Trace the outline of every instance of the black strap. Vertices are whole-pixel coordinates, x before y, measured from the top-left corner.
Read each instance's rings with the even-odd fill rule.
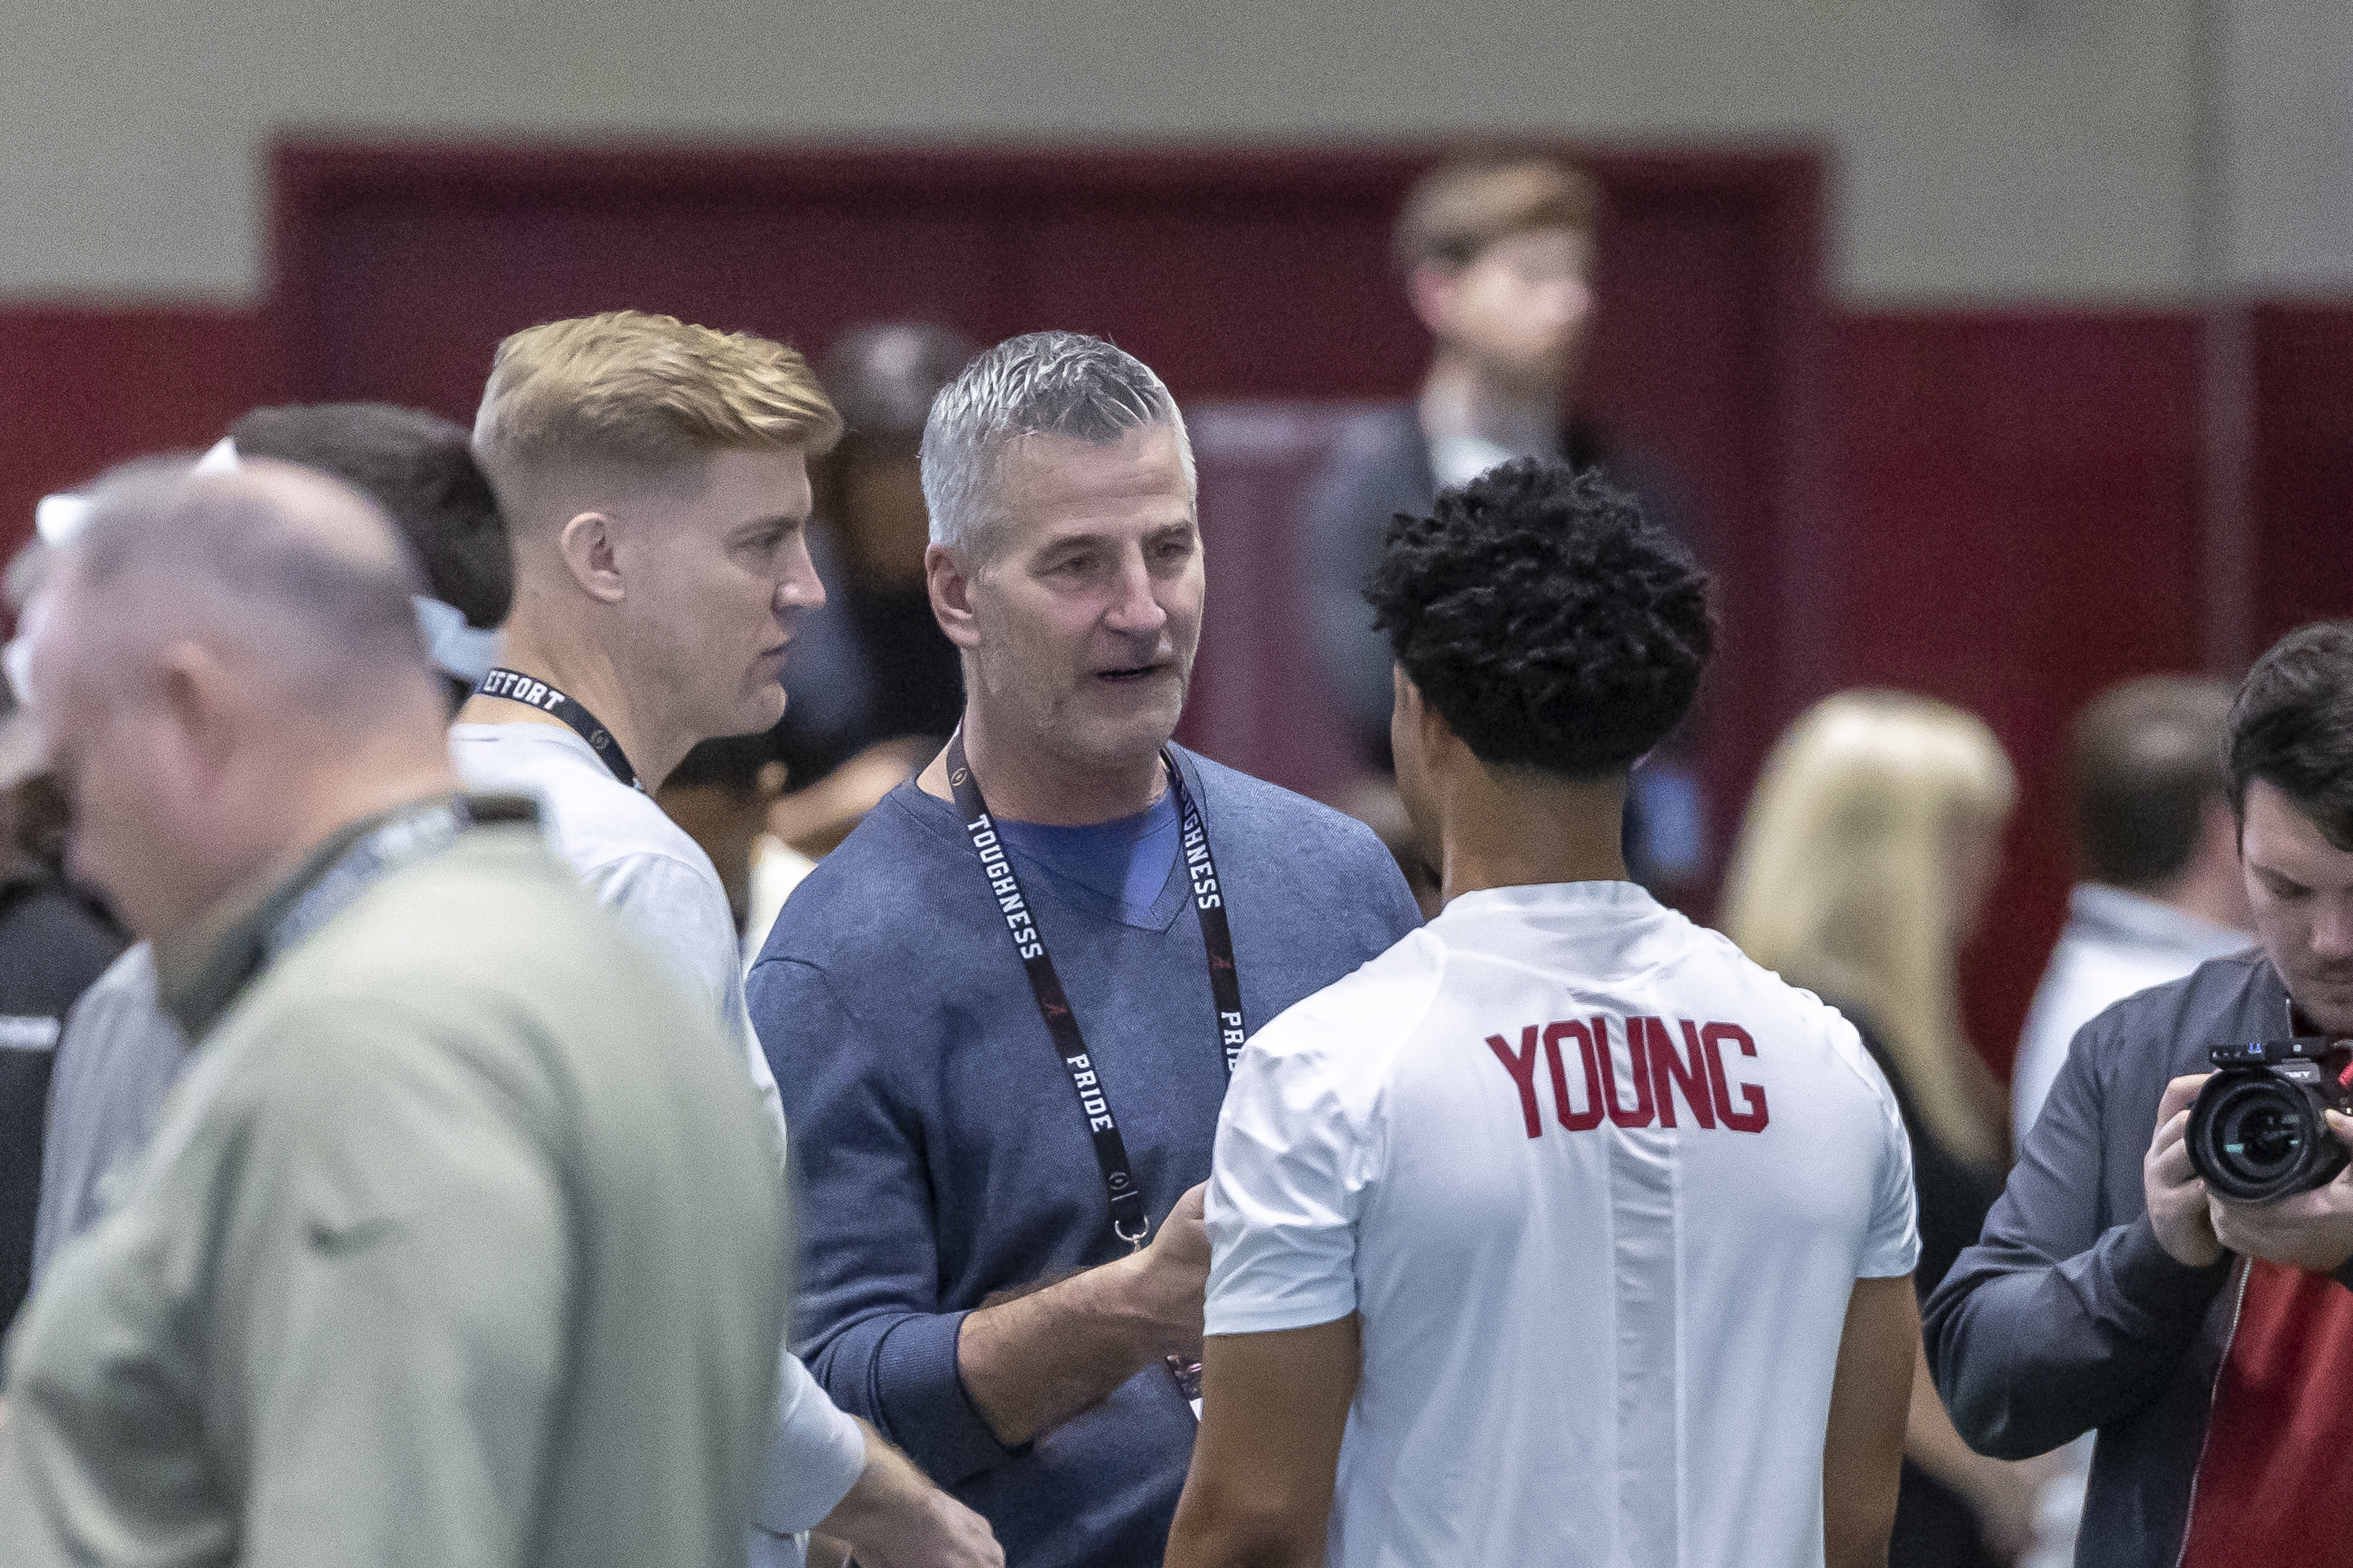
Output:
[[[1101,1080],[1002,841],[967,762],[959,730],[949,741],[946,758],[951,788],[1028,978],[1039,1013],[1073,1085],[1088,1125],[1110,1204],[1113,1233],[1132,1247],[1141,1247],[1152,1226]],[[1183,856],[1204,941],[1225,1069],[1229,1076],[1247,1037],[1230,932],[1204,821],[1172,754],[1162,752],[1177,804]]]
[[[459,795],[396,811],[364,833],[336,858],[276,921],[263,942],[263,952],[272,958],[300,942],[338,915],[376,882],[395,871],[444,851],[477,819],[470,798]]]
[[[557,718],[584,738],[619,782],[644,794],[644,787],[618,742],[585,705],[544,681],[505,668],[493,668],[486,673],[473,695],[525,703]]]

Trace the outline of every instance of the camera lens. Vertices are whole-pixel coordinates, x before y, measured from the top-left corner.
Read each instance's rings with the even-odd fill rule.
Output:
[[[2250,1171],[2274,1171],[2294,1158],[2304,1142],[2295,1120],[2277,1106],[2266,1104],[2248,1108],[2223,1132],[2223,1152],[2242,1161]]]
[[[2243,1074],[2224,1072],[2207,1082],[2193,1107],[2188,1139],[2193,1164],[2217,1196],[2241,1203],[2264,1203],[2322,1184],[2343,1161],[2330,1158],[2341,1147],[2326,1130],[2315,1095],[2308,1089],[2264,1072]]]

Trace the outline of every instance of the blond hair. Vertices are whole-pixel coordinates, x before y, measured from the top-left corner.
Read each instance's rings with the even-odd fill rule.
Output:
[[[803,355],[787,346],[744,332],[723,332],[661,315],[625,310],[537,325],[507,337],[499,347],[473,430],[474,453],[494,482],[503,487],[527,476],[582,466],[653,473],[671,470],[715,451],[798,448],[815,457],[829,448],[840,433],[841,421]]]
[[[1824,700],[1803,715],[1778,742],[1752,797],[1725,886],[1723,928],[1752,959],[1792,982],[1856,1007],[1873,1028],[1929,1132],[1957,1154],[1989,1163],[2000,1159],[2003,1138],[1984,1110],[1976,1080],[1991,1083],[1966,1038],[1959,1011],[1955,961],[1961,938],[1952,842],[1969,825],[1998,830],[2010,813],[2016,791],[2012,768],[1990,730],[1977,717],[1934,700],[1894,692],[1851,691]]]

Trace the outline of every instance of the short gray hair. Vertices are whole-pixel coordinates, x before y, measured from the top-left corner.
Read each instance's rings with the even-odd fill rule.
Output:
[[[978,355],[934,398],[921,444],[921,472],[933,542],[963,552],[983,539],[996,521],[991,502],[997,466],[1006,447],[1023,437],[1043,435],[1097,443],[1115,442],[1135,428],[1162,425],[1174,430],[1188,488],[1196,483],[1193,455],[1181,412],[1166,386],[1147,365],[1104,340],[1065,331],[1016,336]]]

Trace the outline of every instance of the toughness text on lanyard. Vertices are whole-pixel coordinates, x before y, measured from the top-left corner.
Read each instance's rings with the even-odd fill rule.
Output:
[[[543,681],[504,668],[494,668],[485,674],[474,695],[522,702],[554,716],[584,738],[619,782],[644,794],[644,787],[618,742],[585,705]]]
[[[951,788],[1030,984],[1037,1005],[1080,1100],[1109,1199],[1114,1233],[1132,1247],[1141,1247],[1152,1225],[1103,1085],[1008,854],[967,763],[959,731],[950,741],[946,758]],[[1183,853],[1204,942],[1225,1069],[1229,1076],[1247,1037],[1231,936],[1205,824],[1173,756],[1161,753],[1177,805]]]

